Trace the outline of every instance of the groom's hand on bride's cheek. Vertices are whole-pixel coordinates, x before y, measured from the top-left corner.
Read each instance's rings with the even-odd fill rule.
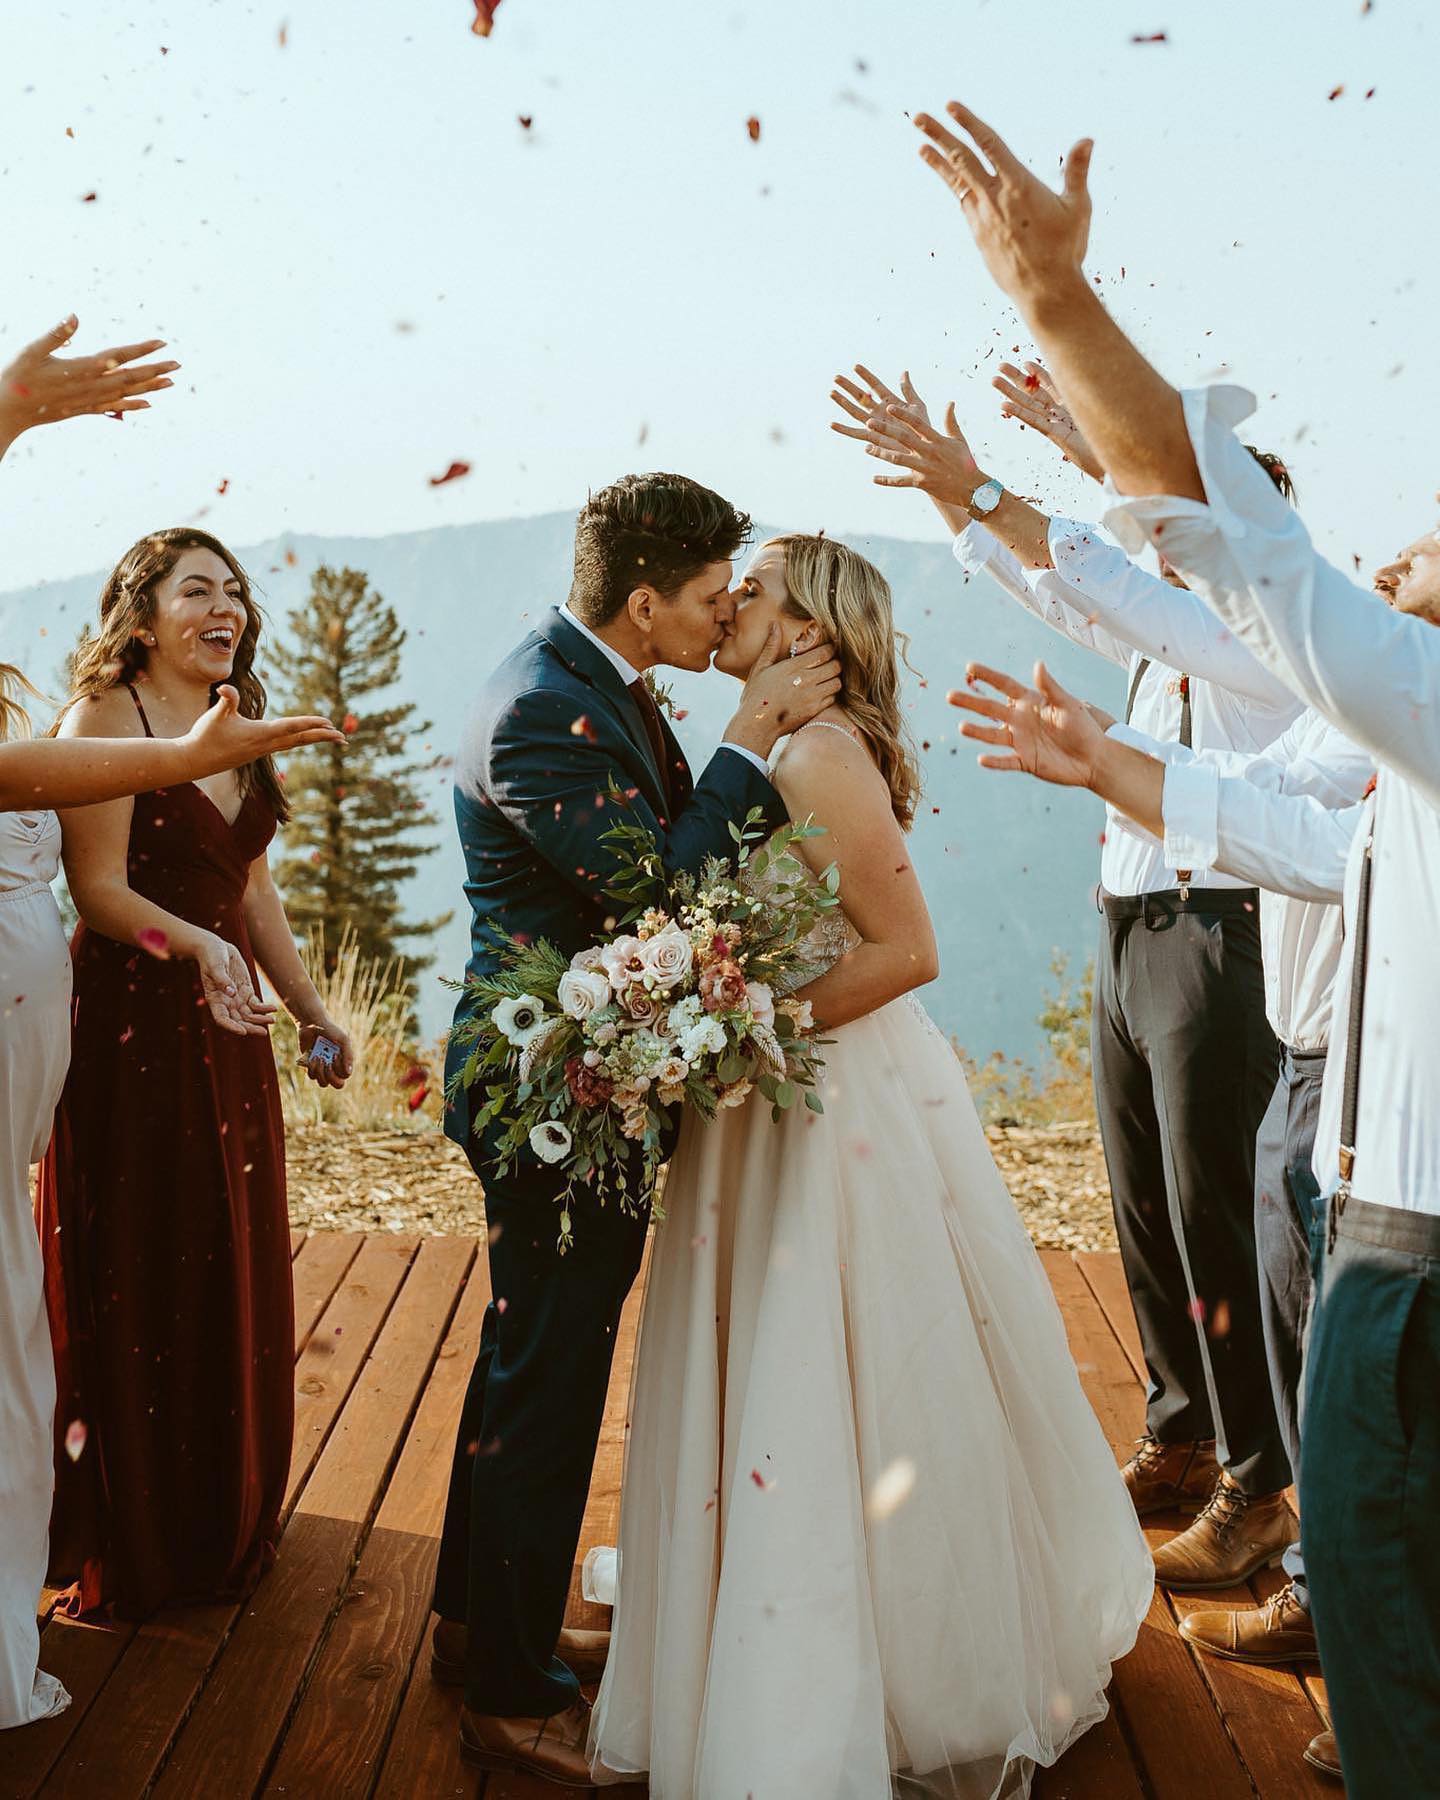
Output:
[[[781,632],[778,624],[772,627],[763,650],[751,669],[735,716],[724,738],[768,756],[778,740],[813,719],[833,703],[841,688],[841,668],[833,648],[826,640],[793,657],[780,657]]]

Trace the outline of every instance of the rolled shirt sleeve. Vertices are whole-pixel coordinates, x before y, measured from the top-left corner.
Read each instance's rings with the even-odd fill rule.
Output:
[[[973,522],[953,540],[953,554],[968,574],[985,573],[1032,615],[1072,641],[1128,669],[1132,647],[1099,624],[1092,608],[1051,569],[1029,570],[981,521]]]
[[[1106,514],[1106,525],[1130,551],[1155,543],[1256,659],[1282,680],[1290,690],[1412,784],[1431,806],[1440,805],[1440,630],[1423,620],[1396,613],[1318,555],[1297,512],[1285,502],[1233,430],[1253,409],[1253,397],[1242,389],[1223,386],[1184,392],[1184,414],[1208,501],[1201,503],[1174,496],[1146,496],[1121,501]]]

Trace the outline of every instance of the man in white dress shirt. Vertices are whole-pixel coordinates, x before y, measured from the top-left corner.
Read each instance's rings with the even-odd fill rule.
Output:
[[[1256,1134],[1273,1094],[1278,1053],[1266,1012],[1258,894],[1253,887],[1198,861],[1172,862],[1158,840],[1127,830],[1114,814],[1108,818],[1101,859],[1101,925],[1091,1035],[1094,1085],[1122,1254],[1149,1375],[1146,1432],[1123,1474],[1141,1516],[1186,1504],[1201,1511],[1188,1528],[1154,1552],[1158,1581],[1186,1589],[1215,1589],[1241,1582],[1293,1544],[1296,1524],[1286,1496],[1292,1468],[1271,1394],[1256,1244],[1254,1198]],[[1178,747],[1255,754],[1275,739],[1300,710],[1291,692],[1222,630],[1200,599],[1139,567],[1092,525],[1049,517],[981,471],[949,409],[944,433],[936,429],[907,375],[898,396],[861,367],[862,386],[839,377],[837,403],[862,426],[835,426],[908,474],[881,483],[921,487],[955,533],[955,555],[970,572],[984,568],[1011,597],[1054,629],[1127,670],[1127,720]],[[1256,452],[1274,481],[1289,495],[1284,466]]]
[[[1180,395],[1151,367],[1110,318],[1082,271],[1089,229],[1088,140],[1069,152],[1059,195],[1034,178],[983,120],[954,102],[948,112],[969,142],[922,113],[923,157],[953,191],[993,276],[1026,317],[1081,428],[1127,500],[1109,519],[1132,543],[1157,542],[1226,625],[1303,700],[1377,757],[1378,786],[1352,847],[1345,883],[1346,936],[1334,1012],[1346,1025],[1345,1055],[1329,1059],[1316,1142],[1316,1175],[1328,1204],[1306,1378],[1306,1421],[1301,1473],[1302,1525],[1314,1612],[1344,1776],[1353,1800],[1440,1795],[1440,1541],[1433,1524],[1440,1511],[1440,1071],[1435,1022],[1440,1015],[1440,636],[1440,531],[1416,540],[1389,611],[1317,555],[1298,517],[1280,502],[1232,432],[1252,403],[1232,388]],[[1014,753],[990,761],[1024,768]]]

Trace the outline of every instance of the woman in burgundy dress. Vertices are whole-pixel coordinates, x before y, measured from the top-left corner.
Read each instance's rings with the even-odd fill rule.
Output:
[[[52,1580],[72,1583],[64,1604],[73,1617],[103,1607],[138,1618],[167,1603],[236,1596],[273,1561],[292,1447],[293,1323],[282,1118],[268,1020],[255,988],[257,962],[298,1025],[303,1052],[327,1037],[340,1047],[333,1064],[311,1058],[312,1077],[339,1086],[350,1072],[350,1048],[306,976],[267,865],[266,848],[289,809],[270,759],[224,775],[61,814],[66,875],[82,921],[74,939],[73,1060],[40,1179],[39,1210],[59,1391]],[[239,563],[208,533],[174,528],[143,539],[122,559],[101,593],[99,632],[80,647],[62,736],[181,736],[209,706],[214,684],[233,683],[246,716],[260,716],[265,695],[253,669],[260,619]]]

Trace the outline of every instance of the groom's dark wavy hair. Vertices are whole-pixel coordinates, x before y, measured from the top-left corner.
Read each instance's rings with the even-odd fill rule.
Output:
[[[686,476],[669,473],[629,474],[590,495],[577,520],[570,607],[592,629],[613,620],[637,586],[649,585],[669,599],[710,564],[730,559],[752,533],[752,519],[718,494]]]

